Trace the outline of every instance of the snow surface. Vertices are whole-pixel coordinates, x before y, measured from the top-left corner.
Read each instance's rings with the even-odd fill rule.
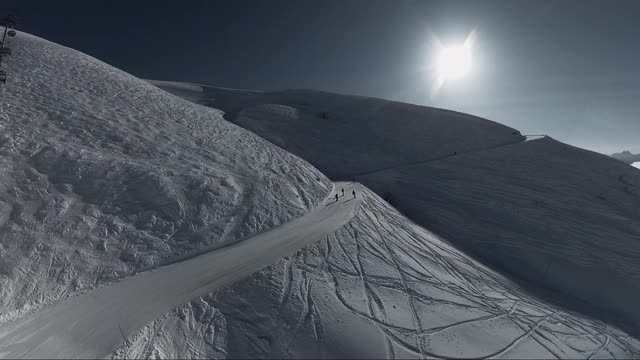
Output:
[[[308,90],[295,90],[265,93],[205,87],[189,84],[149,81],[178,96],[226,111],[225,118],[258,134],[273,143],[305,159],[332,178],[347,179],[360,174],[403,165],[422,162],[475,150],[484,149],[522,141],[526,139],[516,130],[497,123],[462,113],[371,98],[347,96]]]
[[[508,274],[515,275],[533,289],[553,290],[563,297],[559,301],[566,306],[625,326],[633,331],[640,331],[640,262],[640,171],[609,157],[573,147],[547,138],[454,157],[431,163],[372,174],[359,180],[379,192],[391,191],[396,205],[416,221]]]
[[[172,96],[145,82],[86,55],[19,31],[11,43],[13,54],[2,61],[8,75],[7,84],[0,87],[0,317],[6,319],[75,293],[171,260],[199,249],[222,247],[305,214],[325,197],[331,188],[331,182],[311,165],[251,133],[224,120],[220,111],[203,107]]]
[[[362,198],[360,188],[355,184],[338,184],[350,194],[353,189],[360,197],[343,196],[337,201],[328,197],[325,202],[309,213],[283,225],[245,240],[237,244],[134,276],[69,299],[30,316],[22,321],[9,324],[0,329],[0,358],[88,358],[105,357],[125,339],[149,322],[182,304],[244,277],[290,254],[307,243],[319,240],[337,230],[355,215]]]
[[[357,214],[346,226],[248,278],[180,308],[148,325],[115,353],[116,358],[158,357],[163,358],[423,358],[427,357],[462,358],[632,358],[640,353],[639,341],[608,325],[559,309],[529,295],[515,284],[468,257],[432,233],[413,223],[365,188],[364,200]]]
[[[10,80],[0,90],[0,300],[0,354],[13,357],[41,346],[62,346],[60,356],[81,354],[87,349],[114,350],[112,358],[367,357],[495,357],[630,358],[640,353],[640,342],[613,327],[536,300],[512,282],[468,257],[434,234],[413,223],[365,188],[349,203],[349,190],[336,204],[321,203],[333,188],[331,182],[306,162],[223,120],[221,113],[176,98],[88,56],[20,32],[7,65]],[[230,285],[216,288],[270,263],[268,267]],[[507,131],[492,142],[477,141],[474,145],[495,145],[507,138]],[[391,156],[385,166],[403,164],[409,159]],[[312,244],[314,238],[341,226],[353,215],[351,222]],[[246,98],[260,93],[227,90]],[[290,257],[275,259],[309,243]],[[469,124],[483,122],[459,115]],[[193,299],[166,314],[161,312]],[[357,213],[352,212],[363,195]]]
[[[631,165],[633,166],[640,169],[640,162],[635,162]]]
[[[279,146],[309,161],[331,177],[355,178],[391,203],[413,220],[509,275],[517,278],[532,291],[541,292],[563,305],[623,326],[636,334],[640,334],[640,259],[640,172],[614,159],[566,145],[547,137],[535,135],[524,137],[517,131],[489,121],[458,113],[381,100],[307,91],[290,91],[271,93],[254,93],[199,86],[197,102],[227,111],[225,118],[243,126]],[[185,96],[175,90],[180,84],[155,83],[166,91]]]

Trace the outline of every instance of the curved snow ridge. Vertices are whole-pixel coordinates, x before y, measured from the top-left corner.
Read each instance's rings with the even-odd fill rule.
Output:
[[[179,83],[150,81],[155,85],[179,97],[225,111],[226,119],[256,133],[265,139],[310,162],[330,178],[342,179],[379,169],[444,157],[453,154],[485,149],[510,143],[516,143],[526,139],[517,130],[489,120],[452,111],[373,98],[341,95],[318,91],[300,90],[290,90],[266,93],[257,93],[200,86],[184,86]]]
[[[75,297],[23,319],[0,328],[0,358],[85,358],[104,357],[121,345],[123,341],[151,321],[172,309],[193,299],[238,280],[292,253],[296,250],[335,231],[351,220],[357,214],[362,198],[362,191],[357,183],[337,183],[330,197],[323,203],[307,214],[288,223],[223,249],[198,256],[189,260],[158,268]],[[334,198],[338,188],[346,190],[345,195]],[[358,193],[353,198],[352,191]]]

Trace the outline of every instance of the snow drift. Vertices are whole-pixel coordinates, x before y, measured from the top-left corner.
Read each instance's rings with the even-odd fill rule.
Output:
[[[551,290],[559,303],[624,326],[635,333],[640,331],[640,290],[639,266],[640,250],[640,171],[608,157],[562,144],[549,138],[525,141],[518,131],[480,118],[448,111],[381,100],[308,91],[290,91],[267,93],[223,89],[167,82],[151,82],[166,90],[199,103],[218,107],[228,113],[224,117],[243,126],[283,148],[306,159],[330,176],[348,178],[353,176],[417,222],[504,272],[519,279],[532,290]]]

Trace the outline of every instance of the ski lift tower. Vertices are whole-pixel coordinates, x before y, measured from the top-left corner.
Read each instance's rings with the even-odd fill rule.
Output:
[[[10,15],[0,19],[0,26],[4,27],[1,43],[0,41],[0,64],[3,55],[11,55],[11,49],[5,46],[7,36],[12,37],[16,35],[15,29],[16,21],[14,16]],[[0,69],[0,83],[5,84],[7,79],[7,75],[6,70]]]
[[[0,43],[0,50],[5,48],[5,44],[8,33],[9,33],[10,38],[11,37],[15,36],[15,30],[16,21],[14,15],[10,15],[0,19],[0,26],[3,26],[4,28],[2,39]]]

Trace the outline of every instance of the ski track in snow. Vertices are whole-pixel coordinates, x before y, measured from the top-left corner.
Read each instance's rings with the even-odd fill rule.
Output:
[[[434,235],[412,223],[365,188],[364,201],[355,217],[345,226],[257,273],[208,296],[204,301],[226,318],[227,339],[224,357],[238,358],[271,357],[448,358],[587,358],[592,355],[601,358],[635,358],[640,350],[639,341],[608,325],[551,306],[529,295],[515,284],[471,259]],[[133,357],[132,349],[126,346],[116,351],[115,358]],[[155,345],[157,353],[167,355],[166,348],[158,340]],[[179,334],[165,334],[167,339]]]

